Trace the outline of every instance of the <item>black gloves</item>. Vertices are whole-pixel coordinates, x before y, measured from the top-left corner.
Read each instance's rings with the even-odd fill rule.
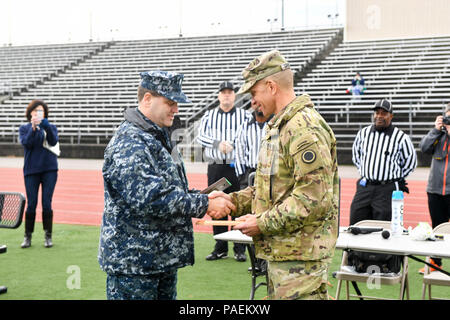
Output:
[[[399,187],[400,190],[409,194],[409,188],[407,186],[408,183],[406,182],[404,178],[398,181]]]

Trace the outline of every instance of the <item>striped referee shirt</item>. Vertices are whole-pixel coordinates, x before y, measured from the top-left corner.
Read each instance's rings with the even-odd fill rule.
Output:
[[[235,169],[237,176],[244,175],[246,168],[256,169],[258,161],[258,157],[261,141],[265,134],[265,129],[267,122],[259,123],[256,119],[254,113],[252,113],[245,119],[242,126],[238,130],[236,138],[236,158]]]
[[[374,124],[360,130],[357,135],[353,144],[352,153],[352,159],[358,170],[361,176],[367,180],[380,182],[383,181],[395,180],[407,177],[417,166],[417,156],[409,136],[399,129],[391,125],[385,130],[380,132],[376,130]]]
[[[241,108],[233,107],[229,112],[225,112],[219,107],[218,107],[206,112],[202,118],[197,138],[197,142],[205,148],[205,154],[208,160],[213,160],[217,163],[221,163],[225,162],[229,164],[235,161],[235,140],[238,129],[241,127],[244,121],[247,116],[248,112]],[[219,149],[219,145],[221,141],[229,141],[234,147],[233,151],[226,154],[221,152]]]

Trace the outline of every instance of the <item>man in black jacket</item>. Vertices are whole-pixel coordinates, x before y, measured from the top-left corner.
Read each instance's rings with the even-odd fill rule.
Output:
[[[428,180],[427,191],[429,210],[433,228],[444,222],[448,222],[450,218],[450,172],[449,163],[450,141],[450,103],[445,110],[444,116],[440,115],[436,117],[434,128],[430,130],[426,136],[422,138],[420,145],[421,152],[432,155],[432,160],[430,172]],[[439,266],[442,265],[441,259],[435,258],[431,262]],[[423,273],[423,268],[418,272]]]

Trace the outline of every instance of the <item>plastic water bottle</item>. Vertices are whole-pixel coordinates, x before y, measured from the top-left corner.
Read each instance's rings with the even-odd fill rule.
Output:
[[[404,196],[402,191],[393,191],[392,196],[392,208],[391,227],[391,231],[393,236],[399,236],[403,234],[403,216],[404,200]]]

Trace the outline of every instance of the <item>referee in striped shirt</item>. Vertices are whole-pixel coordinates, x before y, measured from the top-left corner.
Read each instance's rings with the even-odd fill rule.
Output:
[[[239,182],[234,170],[235,162],[235,142],[236,134],[247,116],[248,112],[240,108],[234,107],[235,97],[234,87],[231,82],[227,81],[220,84],[218,97],[220,106],[206,112],[201,120],[197,142],[205,148],[205,157],[208,162],[207,175],[209,185],[224,177],[229,181],[232,185],[223,192],[228,193],[240,190]],[[215,260],[228,257],[228,245],[227,241],[216,241],[215,247],[211,254],[206,257],[207,260]],[[234,246],[235,259],[241,262],[246,261],[245,249],[245,245],[235,243]],[[228,231],[228,226],[214,226],[213,231],[214,235]],[[227,216],[220,220],[227,220]]]
[[[405,179],[417,166],[417,156],[409,136],[399,129],[391,124],[393,116],[392,102],[382,99],[374,105],[374,124],[360,130],[355,139],[352,150],[352,159],[362,177],[357,182],[357,189],[350,208],[350,226],[362,220],[382,220],[387,221],[391,220],[391,207],[392,191],[399,190],[409,193]]]

